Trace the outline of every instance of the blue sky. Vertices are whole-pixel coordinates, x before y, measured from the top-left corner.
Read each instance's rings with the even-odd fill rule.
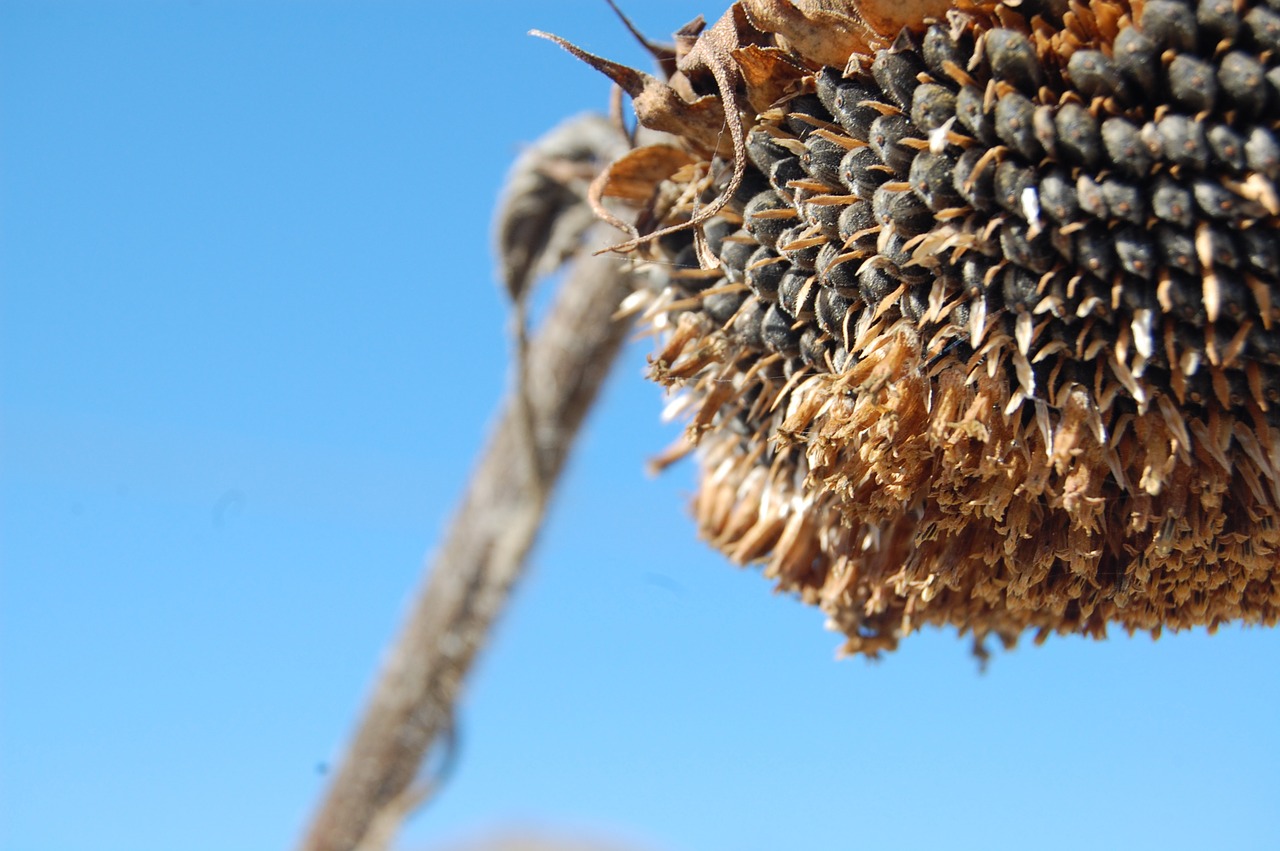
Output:
[[[607,104],[607,84],[553,46],[525,35],[541,27],[625,62],[645,61],[603,2],[5,2],[0,4],[0,565],[0,849],[7,851],[278,849],[293,844],[320,791],[467,474],[507,377],[504,305],[491,268],[490,215],[510,160],[559,118]],[[942,631],[915,636],[884,662],[833,661],[837,641],[820,617],[702,547],[685,513],[691,469],[647,479],[643,463],[675,434],[657,422],[662,396],[641,378],[647,346],[638,342],[621,362],[571,467],[528,576],[474,677],[462,711],[460,764],[441,796],[409,824],[400,847],[425,850],[515,824],[617,837],[650,849],[899,848],[1280,848],[1280,632],[1256,630],[1023,645],[979,674],[964,640]],[[642,28],[658,36],[719,5],[668,0],[626,4]]]

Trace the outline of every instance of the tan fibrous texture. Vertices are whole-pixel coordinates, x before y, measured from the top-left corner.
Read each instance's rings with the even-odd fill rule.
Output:
[[[705,537],[739,564],[760,563],[778,586],[825,610],[853,653],[879,653],[926,623],[1011,642],[1026,632],[1104,635],[1108,625],[1154,632],[1237,621],[1274,625],[1280,612],[1280,303],[1280,197],[1280,2],[1244,0],[902,4],[742,0],[682,55],[671,83],[699,98],[701,114],[724,113],[722,139],[699,123],[680,145],[640,150],[617,161],[597,188],[639,208],[631,251],[658,280],[643,308],[661,334],[652,374],[677,392],[703,471],[694,511]],[[678,118],[661,127],[680,136]]]

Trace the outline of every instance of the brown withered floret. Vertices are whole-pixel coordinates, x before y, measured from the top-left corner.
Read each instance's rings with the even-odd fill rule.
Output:
[[[825,611],[850,652],[875,654],[929,623],[1013,642],[1026,632],[1104,635],[1108,625],[1153,632],[1237,621],[1275,625],[1280,611],[1280,23],[1272,3],[1165,0],[853,3],[741,0],[680,61],[674,79],[645,81],[641,119],[680,137],[678,155],[638,151],[618,161],[596,186],[606,196],[648,174],[649,192],[628,191],[644,225],[625,249],[652,269],[655,285],[639,302],[665,340],[654,362],[654,376],[686,397],[703,476],[693,509],[706,539],[739,563],[762,563],[767,577]],[[685,104],[654,120],[665,86]],[[694,278],[670,270],[690,256],[703,267]],[[726,115],[719,137],[702,120]]]

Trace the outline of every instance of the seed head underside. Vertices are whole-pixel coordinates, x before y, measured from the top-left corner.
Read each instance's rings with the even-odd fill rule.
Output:
[[[1104,635],[1108,624],[1154,632],[1235,621],[1275,625],[1280,610],[1280,289],[1280,1],[962,3],[900,31],[859,34],[842,65],[809,54],[798,17],[761,12],[776,5],[802,14],[814,3],[737,2],[668,84],[689,102],[741,116],[741,138],[709,141],[701,132],[666,141],[623,156],[600,181],[600,191],[639,208],[630,253],[653,271],[643,310],[662,335],[652,375],[679,393],[703,472],[693,511],[705,536],[737,563],[764,563],[766,576],[826,612],[852,652],[875,654],[924,624],[949,625],[1011,643],[1026,631]]]

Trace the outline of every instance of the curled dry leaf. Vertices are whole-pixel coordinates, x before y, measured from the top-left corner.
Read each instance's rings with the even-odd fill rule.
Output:
[[[593,211],[586,202],[588,185],[605,166],[626,151],[626,139],[609,121],[600,115],[587,114],[566,120],[529,147],[513,164],[495,220],[495,239],[502,282],[512,298],[517,300],[535,280],[552,272],[577,251],[583,234],[594,222]]]
[[[605,170],[601,184],[601,197],[614,198],[636,205],[649,201],[655,185],[671,177],[682,168],[696,162],[696,158],[684,150],[671,145],[657,144],[633,150],[614,162]]]
[[[698,160],[685,150],[666,144],[653,144],[633,150],[602,171],[589,187],[588,200],[592,210],[603,220],[625,232],[637,235],[634,225],[619,218],[604,203],[606,198],[617,200],[634,208],[639,208],[652,199],[654,187],[675,176],[680,169],[693,165]]]

